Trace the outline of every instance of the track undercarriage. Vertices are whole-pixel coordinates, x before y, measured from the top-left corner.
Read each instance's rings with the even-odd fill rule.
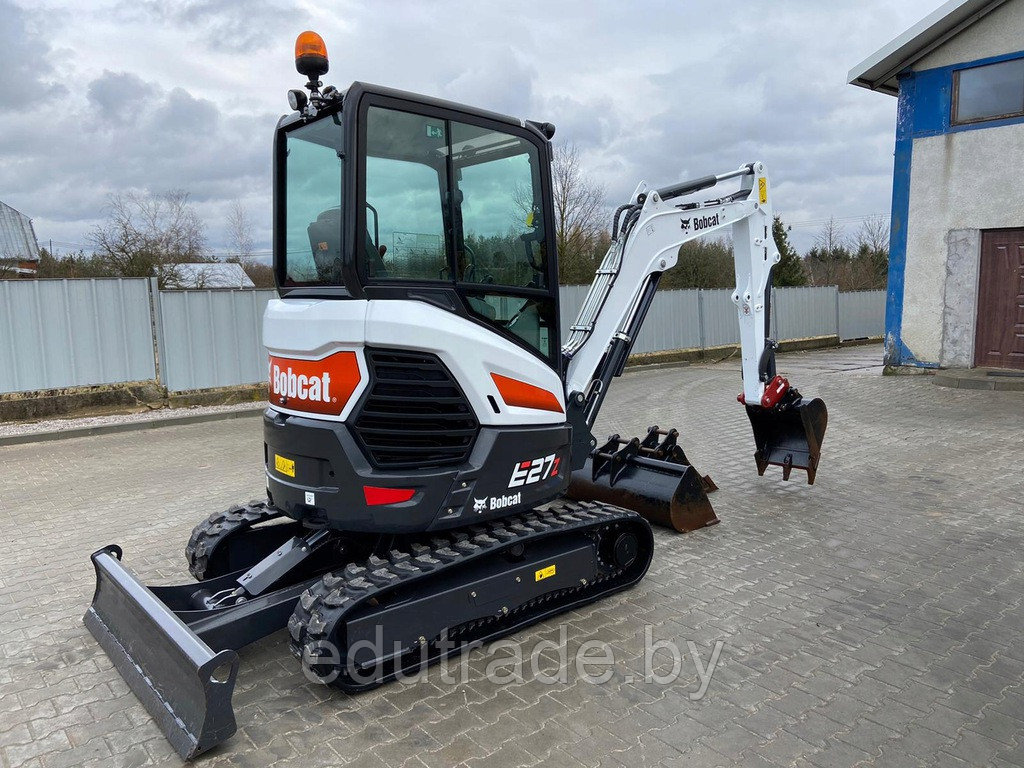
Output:
[[[636,583],[649,567],[654,543],[649,525],[635,513],[596,503],[559,501],[527,513],[430,536],[355,537],[323,529],[311,531],[292,521],[276,521],[282,513],[260,502],[213,515],[194,529],[185,552],[197,584],[146,588],[120,564],[121,549],[111,546],[93,554],[98,586],[85,622],[183,758],[195,756],[229,737],[236,729],[230,700],[238,665],[237,649],[287,626],[292,650],[310,678],[352,692],[372,688],[401,676],[411,677],[426,666]]]

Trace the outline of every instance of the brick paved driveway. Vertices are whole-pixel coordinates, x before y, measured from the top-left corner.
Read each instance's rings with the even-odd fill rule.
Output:
[[[825,397],[832,415],[816,486],[755,475],[748,425],[734,398],[740,384],[736,363],[628,373],[610,394],[599,432],[639,433],[651,423],[680,427],[690,459],[722,487],[713,499],[723,524],[685,537],[659,531],[654,565],[639,587],[566,617],[570,651],[591,638],[609,642],[617,658],[614,677],[604,685],[587,685],[571,669],[567,685],[546,685],[537,679],[498,687],[485,681],[486,649],[470,655],[468,682],[444,686],[435,670],[425,682],[349,697],[307,683],[278,634],[245,650],[235,696],[239,734],[200,762],[212,766],[302,765],[521,766],[904,765],[1024,765],[1024,533],[1022,473],[1024,398],[1014,393],[957,391],[933,386],[926,377],[881,377],[875,363],[881,350],[868,347],[784,356],[780,366],[804,391]],[[109,542],[122,543],[130,566],[149,583],[185,579],[182,549],[192,525],[207,512],[259,495],[262,487],[260,421],[253,418],[0,449],[0,752],[5,766],[172,765],[180,762],[79,621],[93,589],[88,553]],[[654,639],[692,640],[705,664],[716,640],[726,643],[705,698],[690,701],[698,677],[688,656],[674,685],[641,681],[645,623],[652,625]],[[559,635],[557,620],[515,636],[525,644]]]

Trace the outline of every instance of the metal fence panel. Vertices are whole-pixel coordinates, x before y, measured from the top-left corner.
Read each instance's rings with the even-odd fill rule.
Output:
[[[0,393],[155,379],[149,281],[145,279],[74,279],[62,280],[0,281]],[[274,290],[202,290],[157,292],[161,380],[172,392],[266,381],[266,356],[261,339],[262,314]],[[777,288],[773,304],[773,335],[779,340],[839,334],[842,339],[878,336],[884,332],[885,291],[838,293],[835,287]],[[667,291],[657,295],[634,348],[636,353],[726,345],[738,343],[736,312],[729,289]],[[574,319],[590,286],[564,286],[560,288],[562,338]]]
[[[739,343],[737,312],[730,289],[684,290],[668,291],[657,294],[633,350],[637,353],[667,350],[722,346]],[[837,288],[833,286],[818,287],[789,287],[776,289],[773,294],[773,337],[779,340],[832,336],[837,334]],[[562,332],[564,338],[587,292],[588,286],[563,286],[560,292]],[[873,305],[865,299],[863,311],[866,317],[871,315]]]
[[[675,290],[656,294],[638,337],[632,349],[633,354],[666,350],[685,349],[700,347],[701,341],[698,290]]]
[[[682,349],[700,346],[700,322],[696,290],[663,291],[656,295],[632,351],[640,353],[672,349]],[[561,333],[563,342],[576,318],[590,286],[571,285],[560,287],[560,311]]]
[[[146,279],[115,279],[72,279],[0,281],[0,392],[15,392],[134,381],[153,380],[155,371],[148,284]]]
[[[885,316],[886,292],[881,290],[871,291],[845,292],[839,293],[839,333],[842,340],[883,336],[885,331]]]
[[[838,335],[836,312],[838,287],[834,286],[821,286],[819,287],[787,287],[775,289],[773,293],[772,316],[772,337],[778,340],[786,340]]]
[[[737,309],[732,300],[732,290],[728,289],[701,290],[701,313],[704,332],[704,347],[713,347],[739,343],[739,328],[737,318]]]
[[[262,317],[267,304],[277,294],[271,290],[190,290],[186,291],[160,291],[159,302],[162,324],[161,374],[165,385],[171,392],[256,383],[267,380],[267,358],[261,336]]]
[[[590,286],[586,285],[565,285],[559,287],[560,319],[560,325],[561,339],[564,341],[569,332],[569,328],[575,320],[582,305]]]

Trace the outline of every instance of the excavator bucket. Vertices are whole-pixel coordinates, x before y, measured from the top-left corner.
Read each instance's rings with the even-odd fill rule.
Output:
[[[746,405],[746,410],[752,426],[756,446],[755,459],[759,476],[763,475],[769,464],[783,467],[783,479],[787,481],[793,468],[806,470],[809,485],[814,483],[823,438],[827,425],[828,416],[826,406],[820,398],[802,398],[798,396],[770,408]]]
[[[233,650],[214,651],[189,628],[162,600],[121,565],[121,548],[111,545],[91,555],[97,578],[93,602],[84,617],[84,622],[133,692],[142,703],[182,758],[190,759],[230,737],[237,730],[231,702],[238,666],[238,656]]]
[[[633,510],[652,523],[671,528],[679,532],[690,532],[719,522],[707,494],[718,489],[709,476],[701,476],[689,462],[683,450],[677,443],[678,430],[665,431],[653,426],[643,440],[639,438],[625,439],[613,434],[605,444],[591,453],[581,471],[573,473],[567,494],[571,499],[603,502]]]

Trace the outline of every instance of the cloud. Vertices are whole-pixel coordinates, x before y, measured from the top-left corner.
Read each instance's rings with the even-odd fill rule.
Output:
[[[137,104],[145,102],[154,96],[156,90],[153,85],[144,81],[135,74],[123,72],[119,73],[104,71],[103,75],[89,83],[86,90],[88,100],[97,113],[97,117],[102,121],[110,120],[122,123],[126,120],[132,120],[137,113]]]
[[[169,3],[152,0],[103,0],[93,7],[55,0],[45,8],[0,2],[0,186],[4,199],[35,218],[38,234],[80,243],[101,212],[108,193],[131,189],[188,189],[207,220],[215,248],[226,242],[226,214],[231,201],[240,199],[260,228],[257,248],[269,248],[271,138],[286,90],[302,84],[292,65],[293,36],[307,27],[322,32],[332,56],[327,81],[343,88],[353,80],[376,82],[557,125],[556,141],[577,143],[586,171],[607,189],[609,205],[626,198],[641,179],[658,186],[762,158],[772,170],[776,207],[791,221],[884,212],[890,205],[895,99],[845,85],[846,70],[938,5],[940,0],[844,0],[725,4],[711,0],[637,4],[574,0],[545,7],[543,14],[464,0],[433,3],[391,0],[386,4],[339,0],[333,3],[209,0]]]
[[[118,5],[118,11],[126,17],[168,25],[198,37],[210,48],[235,53],[251,53],[271,46],[282,28],[288,29],[307,18],[305,11],[298,4],[268,0],[192,0],[170,3],[159,0],[127,0]]]
[[[219,106],[182,88],[165,89],[157,83],[147,82],[130,73],[106,72],[86,85],[84,100],[68,102],[62,110],[0,113],[0,156],[19,158],[16,162],[0,162],[0,190],[19,190],[18,199],[35,219],[42,238],[50,224],[66,223],[78,229],[58,231],[57,239],[84,244],[88,232],[101,216],[108,196],[132,189],[160,192],[171,189],[186,189],[206,219],[216,225],[226,214],[227,203],[257,189],[270,191],[269,142],[276,116],[268,111],[249,114],[225,113]]]
[[[466,67],[441,85],[441,91],[450,99],[469,104],[483,105],[495,100],[495,95],[500,93],[504,112],[517,116],[529,116],[533,106],[533,83],[537,76],[537,70],[527,62],[526,57],[519,54],[509,45],[501,45],[493,48],[487,57],[466,62]]]
[[[43,98],[56,98],[66,93],[63,86],[52,81],[54,71],[49,61],[50,47],[44,40],[30,32],[26,14],[9,0],[0,0],[0,83],[0,110],[21,108],[31,101]]]

